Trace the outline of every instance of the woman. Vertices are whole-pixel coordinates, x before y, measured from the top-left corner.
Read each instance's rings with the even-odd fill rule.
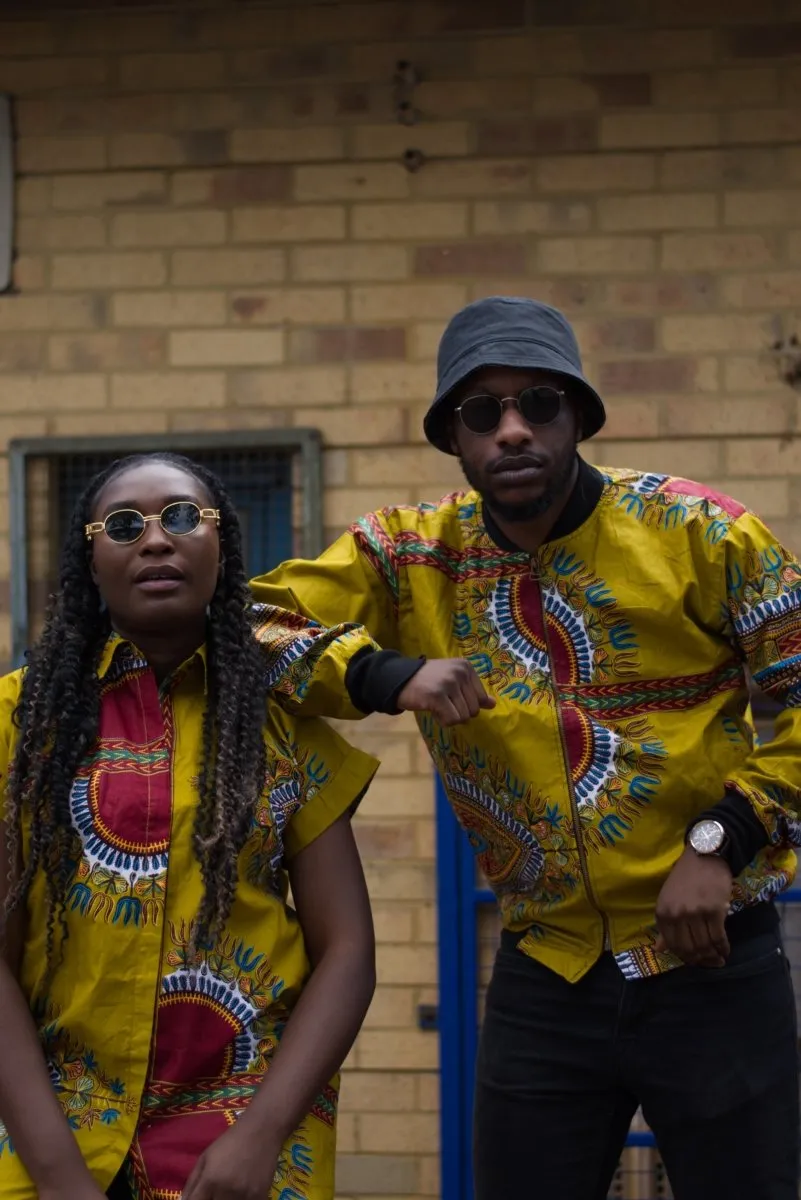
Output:
[[[65,545],[59,593],[27,668],[0,681],[0,764],[5,786],[4,888],[6,933],[0,971],[0,1196],[5,1200],[98,1200],[105,1195],[194,1200],[333,1200],[337,1073],[365,1016],[374,988],[374,939],[368,899],[349,819],[378,765],[319,722],[295,720],[276,708],[268,693],[263,656],[246,620],[247,591],[237,517],[219,481],[201,466],[168,454],[125,458],[94,479],[77,506]],[[286,900],[289,882],[296,912]]]

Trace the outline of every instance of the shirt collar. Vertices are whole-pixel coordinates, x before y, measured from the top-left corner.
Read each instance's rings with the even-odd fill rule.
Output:
[[[126,658],[130,660],[132,666],[140,666],[144,670],[148,665],[140,650],[129,640],[112,631],[103,649],[97,668],[97,675],[100,680],[106,679],[112,667]],[[177,668],[170,678],[170,685],[174,686],[183,679],[195,662],[200,662],[203,671],[204,691],[208,689],[208,660],[207,647],[205,642]]]

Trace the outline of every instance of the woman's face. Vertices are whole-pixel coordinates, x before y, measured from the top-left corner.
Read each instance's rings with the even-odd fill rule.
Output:
[[[106,531],[93,534],[91,572],[115,627],[135,639],[137,634],[167,634],[174,630],[185,631],[203,618],[218,585],[221,554],[220,539],[216,520],[205,516],[191,533],[168,533],[158,519],[146,521],[141,538],[124,544],[114,541]],[[194,504],[200,509],[213,509],[213,501],[202,484],[189,473],[164,463],[156,461],[133,466],[110,481],[98,494],[90,520],[100,523],[121,510],[132,510],[146,517],[157,516],[169,505],[181,502]],[[129,518],[116,518],[108,527],[125,526]]]

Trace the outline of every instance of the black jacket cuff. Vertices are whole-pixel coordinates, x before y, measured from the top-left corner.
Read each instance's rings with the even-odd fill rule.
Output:
[[[701,820],[710,819],[719,821],[726,831],[728,838],[728,843],[723,855],[735,877],[740,873],[769,842],[768,834],[747,800],[736,790],[728,790],[722,800],[715,806],[699,814],[688,827],[687,833]]]
[[[355,707],[365,714],[377,712],[396,716],[400,711],[397,706],[397,698],[410,679],[418,672],[425,662],[425,658],[410,658],[392,650],[375,651],[370,647],[365,647],[353,656],[346,669],[345,684],[350,698]]]

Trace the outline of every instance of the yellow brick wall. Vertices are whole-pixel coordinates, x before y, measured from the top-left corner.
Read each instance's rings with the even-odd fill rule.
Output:
[[[16,97],[18,204],[15,294],[0,298],[0,450],[14,437],[316,426],[325,436],[325,521],[328,537],[372,505],[434,498],[459,481],[453,463],[424,446],[420,421],[433,385],[436,342],[448,315],[471,298],[493,292],[524,293],[557,303],[575,319],[590,371],[609,401],[610,427],[589,454],[597,461],[665,469],[723,486],[760,511],[792,545],[801,501],[798,396],[777,381],[768,351],[777,314],[794,326],[801,304],[801,4],[784,0],[366,0],[350,3],[178,3],[75,6],[6,0],[0,20],[0,89]],[[438,1194],[437,1037],[416,1030],[416,1007],[436,998],[435,877],[432,787],[426,758],[410,721],[370,720],[353,734],[385,761],[358,825],[379,931],[380,989],[345,1076],[341,1130],[341,1199]],[[399,58],[413,62],[423,78],[412,99],[421,120],[409,128],[396,121],[392,75]],[[8,597],[7,505],[0,508],[0,595]],[[408,148],[424,153],[423,167],[410,173],[400,160]],[[9,620],[2,605],[0,659],[8,655]]]

